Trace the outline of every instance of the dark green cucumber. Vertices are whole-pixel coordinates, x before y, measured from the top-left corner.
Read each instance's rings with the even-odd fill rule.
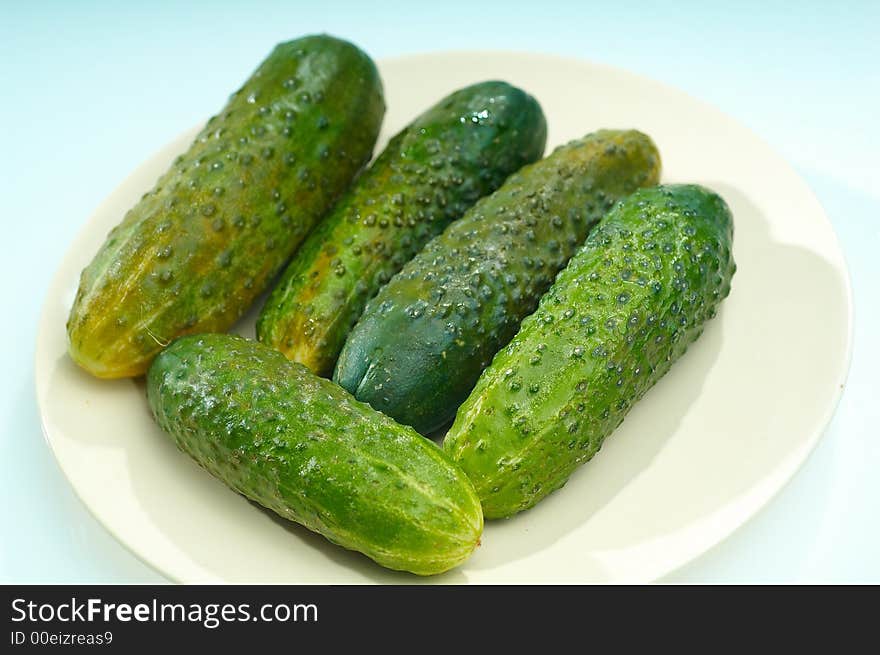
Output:
[[[265,345],[234,335],[190,335],[176,340],[154,360],[147,377],[148,399],[156,420],[184,452],[231,488],[285,518],[301,524],[346,548],[359,551],[386,567],[426,575],[440,573],[466,560],[478,543],[483,525],[479,502],[467,478],[436,445],[351,397],[347,392]]]
[[[449,421],[495,353],[514,335],[521,319],[533,311],[539,299],[597,221],[618,200],[641,186],[657,183],[661,159],[649,137],[635,131],[601,131],[556,149],[551,155],[511,176],[495,193],[483,199],[426,246],[370,302],[345,344],[333,377],[359,399],[426,434]]]
[[[228,330],[272,280],[313,226],[330,208],[370,157],[385,112],[380,75],[369,57],[352,44],[327,36],[311,36],[278,45],[222,110],[210,120],[188,149],[115,227],[83,275],[67,325],[70,355],[82,368],[99,377],[115,378],[142,374],[161,348],[179,334]]]
[[[614,208],[589,237],[583,249],[576,254],[507,347],[499,352],[459,411],[443,447],[464,468],[475,484],[487,518],[505,517],[528,508],[564,483],[577,466],[591,459],[633,406],[703,332],[704,323],[715,315],[719,303],[728,295],[735,266],[731,252],[734,225],[727,205],[717,194],[697,185],[673,185],[640,190]]]
[[[491,81],[468,86],[444,98],[392,139],[385,150],[300,248],[265,304],[257,324],[258,338],[319,374],[329,376],[347,335],[370,298],[434,236],[465,212],[477,199],[496,189],[509,174],[542,156],[546,137],[546,124],[541,108],[531,96],[505,82]]]

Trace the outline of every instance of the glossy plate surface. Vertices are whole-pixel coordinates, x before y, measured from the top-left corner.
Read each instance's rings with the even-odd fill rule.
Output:
[[[759,138],[720,112],[679,91],[620,70],[580,61],[520,53],[445,53],[380,61],[389,107],[377,152],[402,125],[451,90],[483,79],[502,78],[529,91],[541,102],[549,121],[548,148],[602,127],[639,129],[653,136],[663,156],[664,182],[698,182],[717,190],[732,207],[736,228],[734,252],[738,266],[732,293],[704,334],[669,374],[639,403],[593,461],[581,468],[563,489],[514,519],[488,524],[479,549],[463,567],[431,580],[456,583],[650,581],[684,564],[720,541],[754,514],[791,478],[821,436],[842,392],[851,353],[851,292],[844,259],[828,219],[806,184]],[[144,163],[99,206],[75,240],[53,279],[40,320],[36,352],[36,387],[45,434],[66,476],[91,512],[136,555],[172,579],[187,582],[359,583],[425,581],[408,575],[386,572],[361,555],[343,550],[300,527],[278,520],[223,486],[177,450],[152,422],[141,380],[99,381],[80,371],[66,355],[65,323],[81,272],[114,224],[192,140],[196,130],[189,130]],[[256,307],[237,330],[252,337]]]

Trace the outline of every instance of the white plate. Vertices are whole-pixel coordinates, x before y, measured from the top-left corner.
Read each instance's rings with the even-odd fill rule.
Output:
[[[734,250],[738,268],[731,295],[701,339],[632,412],[594,460],[580,469],[563,489],[515,519],[487,524],[481,547],[465,565],[434,580],[461,583],[644,581],[655,579],[708,550],[754,514],[791,478],[818,440],[841,395],[850,357],[852,304],[846,265],[829,222],[808,187],[777,154],[744,127],[684,93],[623,71],[584,62],[530,54],[456,53],[405,57],[380,63],[389,106],[379,147],[415,115],[452,89],[480,80],[499,77],[524,88],[540,99],[549,120],[549,147],[602,127],[637,128],[653,136],[663,156],[664,180],[700,182],[722,193],[734,212],[736,231]],[[141,381],[99,381],[78,370],[66,355],[65,323],[81,271],[115,223],[191,141],[194,129],[174,140],[136,170],[95,212],[71,247],[52,282],[40,322],[36,354],[36,386],[45,434],[67,478],[99,521],[138,556],[175,581],[284,582],[319,583],[408,582],[414,577],[385,571],[362,556],[337,547],[302,528],[273,518],[196,467],[151,421]],[[238,327],[252,336],[253,314]]]

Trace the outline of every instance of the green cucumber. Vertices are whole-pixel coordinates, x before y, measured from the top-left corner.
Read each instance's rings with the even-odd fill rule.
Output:
[[[391,140],[389,145],[297,252],[264,306],[257,324],[257,337],[320,375],[329,376],[347,336],[371,296],[430,240],[482,196],[495,190],[509,174],[542,156],[546,137],[546,123],[539,105],[531,96],[505,82],[487,81],[458,90],[430,108]]]
[[[669,369],[703,331],[705,322],[715,315],[719,303],[728,295],[735,266],[732,256],[733,221],[727,205],[717,194],[697,185],[672,185],[640,190],[616,206],[596,228],[541,301],[538,310],[523,321],[518,334],[496,356],[460,409],[443,447],[461,465],[474,482],[487,518],[505,517],[528,508],[565,483],[573,470],[596,455],[606,437],[623,421],[628,411]]]
[[[269,284],[314,225],[329,210],[370,157],[384,113],[382,85],[376,67],[367,55],[351,44],[328,36],[310,36],[278,45],[217,116],[212,117],[190,147],[124,217],[83,272],[67,325],[70,356],[83,368],[97,377],[112,378],[141,375],[164,345],[180,334],[228,330]]]
[[[477,546],[483,525],[479,502],[467,478],[434,443],[356,400],[339,387],[265,345],[233,335],[210,334],[185,336],[175,341],[156,358],[147,375],[147,390],[150,406],[157,421],[183,451],[229,487],[283,517],[296,522],[346,548],[361,552],[385,567],[425,575],[440,573],[462,563]]]
[[[650,137],[636,131],[600,131],[556,149],[551,155],[514,173],[497,191],[476,203],[462,218],[454,222],[401,270],[371,301],[348,338],[337,363],[334,379],[359,399],[425,434],[435,430],[449,421],[495,353],[514,335],[521,320],[535,309],[537,302],[601,216],[618,200],[640,187],[657,183],[661,159]]]

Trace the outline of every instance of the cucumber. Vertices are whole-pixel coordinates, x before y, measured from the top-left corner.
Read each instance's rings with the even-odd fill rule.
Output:
[[[479,502],[468,479],[435,444],[359,402],[335,384],[317,376],[267,346],[234,335],[206,334],[178,338],[156,358],[147,375],[147,398],[157,422],[186,454],[231,488],[285,518],[301,524],[341,546],[361,552],[387,568],[425,575],[440,573],[463,562],[477,546],[483,524]]]
[[[672,185],[640,190],[616,206],[592,233],[581,251],[574,257],[507,347],[500,351],[460,409],[443,447],[464,469],[474,482],[487,518],[505,517],[530,507],[564,483],[576,467],[592,458],[634,405],[703,332],[705,322],[715,315],[719,303],[728,295],[736,266],[732,257],[733,219],[727,206],[720,196],[697,185]]]
[[[392,139],[385,150],[301,247],[263,307],[257,325],[258,338],[321,375],[329,377],[347,335],[372,295],[435,235],[465,212],[478,198],[496,189],[510,173],[542,156],[546,137],[546,123],[540,107],[530,95],[504,82],[488,81],[457,90],[429,109]]]
[[[71,358],[85,370],[103,379],[141,375],[164,345],[180,334],[227,330],[269,284],[320,217],[326,213],[370,158],[384,113],[382,85],[376,67],[367,55],[351,44],[328,36],[310,36],[278,45],[217,116],[212,117],[190,147],[124,217],[83,272],[67,325]]]
[[[636,131],[601,131],[558,148],[547,158],[523,168],[429,243],[371,301],[348,338],[337,363],[334,379],[359,399],[425,434],[434,431],[449,421],[495,353],[513,336],[521,320],[535,309],[538,300],[602,215],[619,199],[642,186],[658,182],[660,157],[650,138]]]

